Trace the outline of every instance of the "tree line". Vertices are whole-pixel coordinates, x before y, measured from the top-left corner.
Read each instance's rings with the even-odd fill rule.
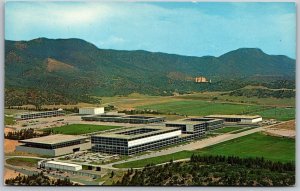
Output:
[[[5,184],[7,185],[14,186],[76,186],[79,184],[71,182],[69,178],[59,179],[49,178],[49,177],[43,174],[43,172],[39,173],[28,176],[18,174],[18,176],[14,178],[10,178],[5,180]]]
[[[23,129],[16,131],[9,132],[3,135],[6,139],[17,140],[21,140],[33,138],[45,136],[49,135],[53,132],[51,131],[44,131],[41,133],[36,132],[34,129],[30,128],[28,129]]]
[[[114,185],[143,186],[290,186],[295,184],[295,165],[292,163],[284,163],[268,161],[263,158],[241,158],[233,156],[226,157],[224,156],[204,156],[192,155],[190,161],[186,162],[173,162],[172,160],[167,164],[156,166],[150,164],[141,170],[137,170],[130,169],[123,176],[121,180],[117,181]]]

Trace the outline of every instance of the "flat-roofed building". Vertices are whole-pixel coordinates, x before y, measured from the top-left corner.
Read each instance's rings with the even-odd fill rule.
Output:
[[[176,128],[171,128],[160,126],[149,126],[145,127],[137,127],[129,128],[121,130],[117,130],[101,134],[96,135],[92,135],[91,139],[92,145],[92,151],[97,152],[102,152],[106,153],[126,155],[130,155],[149,150],[158,148],[177,143],[181,141],[181,136],[182,134],[180,129]]]
[[[219,119],[205,118],[199,117],[201,118],[190,118],[185,120],[196,121],[206,123],[206,131],[209,131],[214,130],[220,128],[222,128],[224,124],[224,120],[223,119]]]
[[[49,111],[32,112],[23,113],[19,114],[18,113],[15,117],[16,120],[26,120],[30,119],[43,118],[52,117],[61,116],[65,115],[65,111],[62,109],[57,109],[59,110]]]
[[[242,123],[246,124],[250,124],[257,123],[262,121],[262,117],[258,115],[209,115],[204,117],[207,118],[222,119],[226,122]]]
[[[104,111],[104,107],[82,107],[84,108],[79,108],[79,114],[84,115],[95,115],[102,114],[106,111]]]
[[[130,115],[113,115],[103,114],[103,115],[85,116],[81,117],[82,120],[89,121],[97,121],[106,122],[125,123],[140,124],[159,123],[164,121],[165,119],[165,117],[148,116]]]
[[[82,170],[82,165],[80,165],[69,163],[54,161],[47,161],[42,163],[41,162],[40,166],[46,169],[52,170],[56,170],[71,171],[77,171]]]
[[[37,154],[51,156],[58,156],[73,153],[82,150],[86,150],[91,148],[91,144],[88,138],[89,137],[79,136],[70,135],[54,134],[56,135],[52,135],[41,137],[29,139],[18,141],[23,144],[16,147],[16,151],[20,151],[25,152]]]
[[[201,122],[196,121],[184,120],[181,121],[177,120],[179,121],[166,122],[165,125],[167,127],[173,127],[181,129],[181,130],[183,134],[189,134],[192,135],[188,138],[192,139],[201,137],[205,135],[205,133],[207,125],[205,122],[199,121]]]

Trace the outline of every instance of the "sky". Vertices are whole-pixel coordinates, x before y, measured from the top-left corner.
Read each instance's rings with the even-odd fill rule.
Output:
[[[73,2],[12,2],[5,3],[5,40],[29,40],[41,37],[56,39],[61,38],[80,38],[92,43],[102,49],[133,50],[145,50],[155,52],[161,52],[192,56],[204,56],[208,55],[219,56],[227,52],[240,48],[259,48],[268,54],[279,55],[286,55],[292,58],[296,58],[296,9],[294,3],[223,3],[177,2]]]

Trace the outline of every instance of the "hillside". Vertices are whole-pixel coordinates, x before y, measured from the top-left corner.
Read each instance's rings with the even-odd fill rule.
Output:
[[[259,49],[251,48],[242,48],[227,53],[219,57],[208,56],[200,57],[185,56],[170,54],[149,52],[140,50],[134,51],[126,51],[99,49],[92,44],[80,39],[55,39],[40,38],[28,41],[5,41],[5,83],[6,89],[15,89],[19,90],[30,89],[34,89],[44,92],[62,95],[75,95],[79,96],[88,94],[101,96],[126,95],[135,92],[152,95],[170,95],[174,92],[180,93],[205,90],[231,90],[242,87],[247,84],[247,80],[264,79],[264,77],[275,79],[293,79],[295,76],[295,60],[289,58],[285,56],[280,56],[268,55]],[[212,80],[213,84],[197,84],[193,82],[193,78],[197,76],[204,76]]]

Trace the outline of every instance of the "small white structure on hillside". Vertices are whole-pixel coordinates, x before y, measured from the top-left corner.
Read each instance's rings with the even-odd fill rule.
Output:
[[[84,108],[79,108],[79,114],[86,115],[94,115],[103,114],[104,112],[104,107],[82,107]]]

